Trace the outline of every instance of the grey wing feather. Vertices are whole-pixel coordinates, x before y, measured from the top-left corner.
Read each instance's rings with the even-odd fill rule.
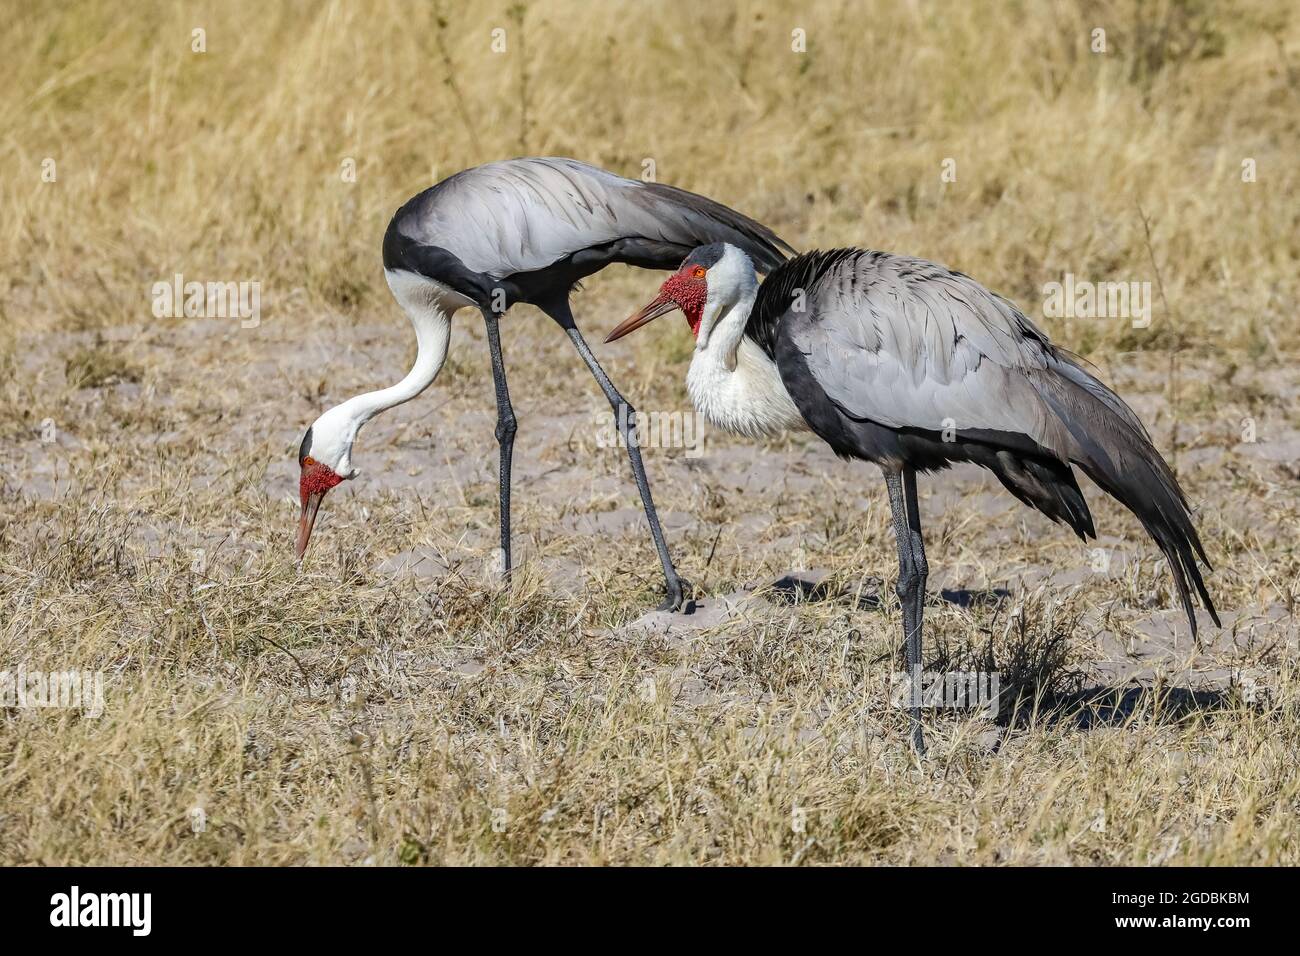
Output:
[[[808,367],[828,397],[850,416],[896,428],[981,430],[1023,433],[1064,460],[1072,446],[1068,431],[1035,389],[1032,378],[1064,363],[1043,333],[1011,304],[964,275],[923,260],[875,253],[842,257],[808,292],[804,314],[787,313],[787,333],[807,359]]]
[[[1101,488],[1131,509],[1166,556],[1193,633],[1197,627],[1192,596],[1197,596],[1216,624],[1220,622],[1197,562],[1208,564],[1186,497],[1135,414],[1115,393],[1050,344],[1045,335],[1013,305],[963,275],[926,261],[864,252],[841,254],[809,285],[805,309],[786,308],[780,318],[780,334],[804,355],[806,367],[831,402],[851,417],[899,429],[968,432],[977,444],[1011,444],[1011,435],[1024,435],[1066,465],[1065,473],[1047,471],[1051,494],[1023,496],[1025,485],[1007,470],[1038,469],[1036,458],[999,454],[997,472],[1007,485],[1050,515],[1073,514],[1072,525],[1085,534],[1092,522],[1067,466],[1077,463]],[[763,284],[777,282],[773,296],[786,297],[797,277],[806,277],[809,255],[788,262]],[[1057,494],[1064,487],[1073,497]]]
[[[679,250],[679,259],[698,245],[724,240],[744,248],[760,266],[770,269],[784,259],[785,244],[766,227],[718,203],[672,187],[637,182],[575,160],[558,158],[526,158],[493,163],[466,170],[433,187],[399,214],[398,230],[420,243],[449,250],[471,270],[499,278],[540,270],[580,251],[624,239],[639,238]]]

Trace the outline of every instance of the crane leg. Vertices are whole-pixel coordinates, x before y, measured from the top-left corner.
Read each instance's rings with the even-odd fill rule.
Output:
[[[543,310],[562,326],[598,384],[614,411],[618,428],[627,450],[634,476],[666,580],[667,596],[657,609],[676,611],[681,610],[688,600],[687,587],[677,574],[670,556],[653,501],[637,440],[635,411],[616,389],[596,359],[574,321],[567,302],[551,306],[542,306]]]
[[[903,621],[908,688],[907,698],[910,714],[911,745],[918,754],[924,754],[925,746],[921,723],[921,669],[922,621],[925,580],[928,569],[921,540],[919,514],[916,510],[915,473],[911,468],[897,469],[883,468],[890,503],[893,529],[895,533],[899,563],[899,575],[895,589],[900,601]]]
[[[907,507],[914,576],[913,600],[914,630],[909,633],[907,641],[907,656],[909,668],[919,673],[922,667],[922,645],[923,623],[928,567],[920,521],[915,469],[909,467],[903,470],[903,482]],[[921,754],[925,751],[918,710],[914,715],[912,738],[914,748]]]
[[[508,577],[512,567],[511,548],[511,474],[513,443],[517,429],[517,425],[510,399],[500,341],[497,315],[485,308],[483,311],[489,346],[498,416],[495,433],[499,446],[499,503],[501,572]]]

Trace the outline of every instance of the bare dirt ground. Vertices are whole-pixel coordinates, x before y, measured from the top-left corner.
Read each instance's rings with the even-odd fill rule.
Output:
[[[519,578],[504,590],[487,572],[496,535],[494,415],[482,332],[468,315],[457,317],[450,367],[421,398],[366,426],[354,460],[364,474],[331,494],[303,570],[292,564],[297,438],[321,407],[401,376],[412,354],[409,328],[396,308],[355,321],[322,316],[304,338],[293,323],[179,319],[18,342],[12,381],[33,409],[2,464],[7,514],[0,569],[8,595],[4,659],[106,670],[107,713],[96,719],[19,709],[4,718],[21,743],[17,763],[44,798],[0,813],[8,862],[684,861],[1256,862],[1293,860],[1295,716],[1289,705],[1295,657],[1297,374],[1281,365],[1180,360],[1171,405],[1168,357],[1122,356],[1101,373],[1138,407],[1165,451],[1177,430],[1179,475],[1199,511],[1224,629],[1203,618],[1201,647],[1192,643],[1155,549],[1132,517],[1088,485],[1101,539],[1087,546],[1018,504],[977,470],[954,470],[921,485],[932,567],[926,665],[937,670],[996,669],[1004,682],[1001,718],[938,710],[927,721],[934,754],[918,764],[905,747],[905,718],[889,704],[899,633],[887,506],[873,468],[839,461],[809,435],[758,445],[707,432],[701,450],[647,448],[648,466],[679,569],[698,589],[694,614],[645,613],[659,598],[659,574],[621,448],[598,447],[607,406],[556,328],[522,308],[503,327],[518,417],[515,495]],[[686,409],[681,372],[690,337],[678,326],[599,353],[641,411]],[[594,340],[658,281],[630,271],[581,301],[581,320]],[[1120,763],[1134,786],[1111,791],[1093,779],[1097,762]],[[1231,836],[1249,808],[1254,834]]]

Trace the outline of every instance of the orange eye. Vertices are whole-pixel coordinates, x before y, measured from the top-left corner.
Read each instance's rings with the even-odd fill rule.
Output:
[[[704,278],[706,274],[706,269],[700,266],[696,266],[692,271],[693,278]]]
[[[307,456],[303,461],[303,466],[312,466],[316,464],[315,460],[312,456]]]

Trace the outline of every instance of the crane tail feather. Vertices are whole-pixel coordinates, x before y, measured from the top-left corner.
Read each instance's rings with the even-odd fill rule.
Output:
[[[1049,374],[1038,381],[1040,394],[1067,429],[1074,442],[1069,455],[1100,488],[1131,510],[1165,555],[1193,635],[1197,632],[1193,590],[1217,627],[1222,625],[1197,562],[1212,570],[1193,521],[1190,508],[1174,474],[1131,412],[1118,396],[1072,363],[1065,374]],[[1080,376],[1086,377],[1086,384],[1079,383]]]
[[[1085,499],[1070,468],[1066,463],[1053,459],[1022,456],[1007,450],[997,450],[986,464],[1009,492],[1025,504],[1038,510],[1054,522],[1063,522],[1073,530],[1079,538],[1085,541],[1096,536],[1093,520]]]
[[[1051,456],[1044,449],[1014,448],[989,440],[996,433],[986,432],[977,436],[969,432],[962,436],[971,439],[954,446],[950,444],[940,446],[946,449],[960,448],[960,453],[953,459],[970,461],[992,472],[1006,489],[1020,502],[1040,512],[1054,522],[1067,524],[1082,541],[1096,537],[1093,519],[1086,501],[1069,464]]]

